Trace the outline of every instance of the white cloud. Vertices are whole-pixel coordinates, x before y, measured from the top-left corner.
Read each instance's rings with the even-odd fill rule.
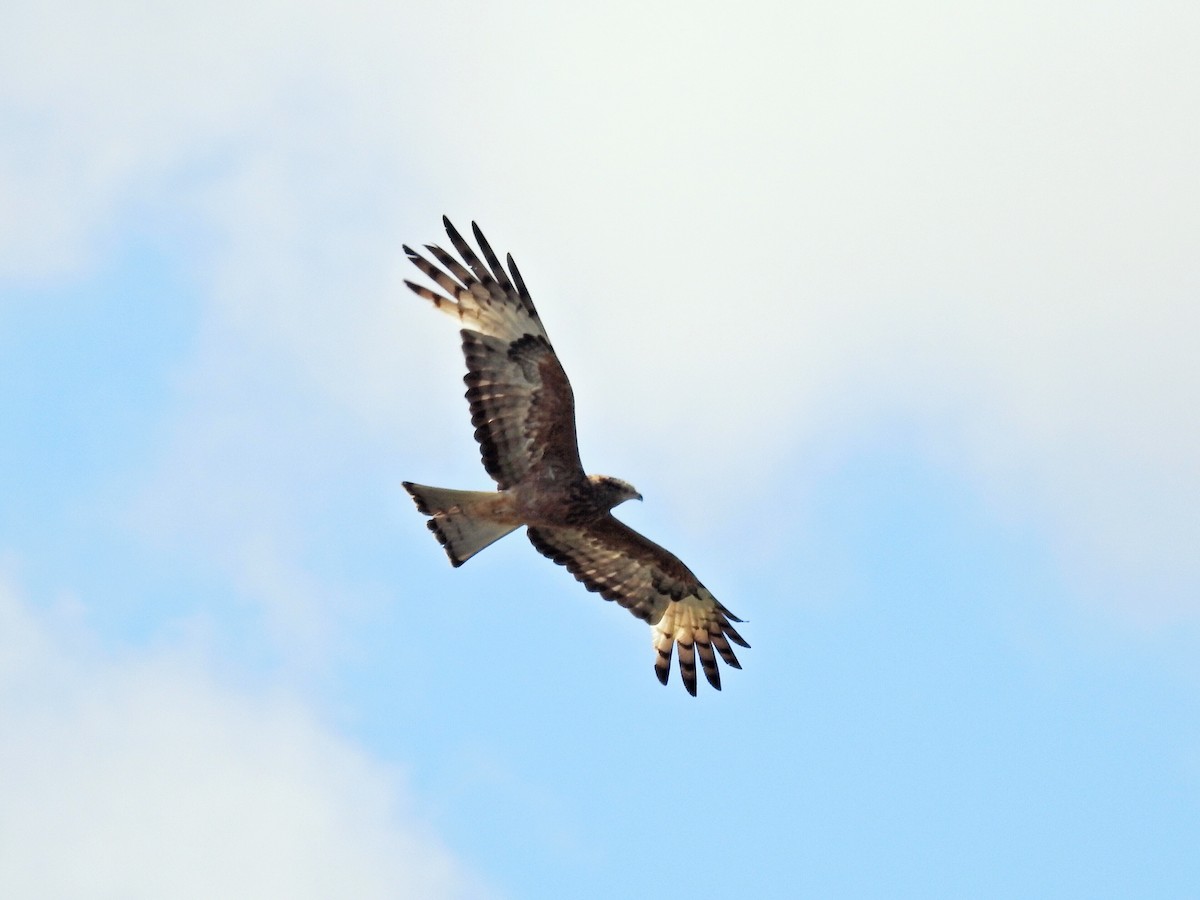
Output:
[[[172,7],[146,16],[140,7],[35,7],[6,13],[8,106],[36,125],[1,158],[25,226],[0,235],[2,270],[32,276],[80,257],[121,203],[180,204],[209,229],[210,307],[193,372],[198,394],[177,427],[182,447],[227,396],[205,385],[270,358],[285,377],[349,412],[368,434],[433,452],[455,415],[453,331],[399,287],[400,241],[439,240],[435,211],[478,216],[495,243],[519,259],[577,386],[588,463],[623,473],[670,458],[655,475],[685,494],[701,472],[728,471],[731,495],[746,479],[773,477],[798,445],[856,434],[879,415],[920,420],[943,457],[973,474],[1003,510],[1044,522],[1070,571],[1092,594],[1149,619],[1196,614],[1200,428],[1200,376],[1192,360],[1200,277],[1190,236],[1200,232],[1200,190],[1191,170],[1199,143],[1200,66],[1193,51],[1199,15],[1188,5],[1115,3],[1087,10],[1070,3],[955,10],[932,4],[709,8],[610,4],[585,11],[528,3],[497,10],[461,1],[399,11],[394,5]],[[202,482],[196,493],[235,495],[232,486]],[[158,483],[170,482],[181,461],[167,458]],[[227,450],[256,443],[252,425]]]
[[[299,701],[264,690],[236,690],[217,681],[195,658],[174,649],[123,660],[102,656],[70,615],[35,612],[8,583],[0,580],[0,728],[6,736],[0,748],[0,893],[15,897],[433,897],[483,896],[484,892],[411,811],[401,774],[361,753],[320,725]]]

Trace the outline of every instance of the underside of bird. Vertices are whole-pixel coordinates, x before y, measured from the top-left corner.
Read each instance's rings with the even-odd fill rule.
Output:
[[[524,524],[534,549],[569,571],[585,588],[622,607],[652,627],[657,679],[666,684],[675,650],[686,691],[696,695],[698,666],[714,689],[722,687],[717,657],[733,668],[741,668],[731,645],[749,646],[733,625],[742,621],[721,604],[678,557],[614,517],[610,511],[622,502],[642,497],[628,482],[607,476],[584,473],[576,436],[574,396],[569,381],[511,255],[504,266],[475,224],[471,226],[481,257],[447,219],[444,226],[458,257],[432,243],[425,248],[437,264],[406,246],[407,257],[439,290],[407,281],[412,291],[458,322],[466,369],[466,395],[484,469],[497,485],[498,491],[466,491],[403,483],[455,567]]]

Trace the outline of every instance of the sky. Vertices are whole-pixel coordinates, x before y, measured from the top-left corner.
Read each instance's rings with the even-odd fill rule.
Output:
[[[1199,12],[1187,3],[477,3],[47,3],[0,8],[0,735],[0,895],[28,897],[533,898],[680,895],[768,897],[1193,897],[1200,888],[1200,260]],[[658,685],[646,626],[578,585],[516,534],[452,570],[400,483],[488,488],[470,432],[455,325],[406,290],[403,244],[444,243],[443,213],[515,256],[574,387],[584,466],[631,481],[646,498],[618,516],[679,555],[745,624],[744,671],[725,671],[723,692]]]

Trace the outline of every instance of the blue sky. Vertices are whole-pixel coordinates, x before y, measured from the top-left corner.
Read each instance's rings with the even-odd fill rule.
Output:
[[[0,12],[0,707],[0,894],[15,896],[537,897],[702,894],[763,897],[1194,896],[1200,880],[1200,422],[1197,125],[1200,17],[1182,4],[1052,4],[991,10],[863,3],[832,6],[371,4],[177,4],[165,9],[63,2]],[[658,686],[646,626],[582,588],[515,535],[453,571],[399,482],[485,487],[465,407],[456,329],[406,290],[402,245],[440,241],[443,212],[515,255],[575,387],[584,465],[632,481],[647,498],[619,515],[677,553],[746,624],[750,648],[720,693]]]

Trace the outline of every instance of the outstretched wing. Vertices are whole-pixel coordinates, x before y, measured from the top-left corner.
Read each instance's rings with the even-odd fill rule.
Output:
[[[435,244],[426,248],[443,268],[439,268],[405,245],[404,249],[410,260],[446,293],[441,294],[407,280],[408,287],[463,324],[462,345],[468,371],[464,379],[473,423],[484,467],[503,490],[532,476],[544,481],[577,480],[585,477],[579,457],[575,426],[573,393],[511,254],[505,270],[475,222],[471,225],[486,266],[445,216],[445,229],[462,262]]]
[[[741,668],[729,642],[749,647],[730,622],[741,622],[712,595],[677,557],[609,515],[589,525],[573,528],[528,528],[529,539],[539,552],[566,568],[590,590],[617,602],[653,627],[656,653],[655,671],[661,683],[667,684],[673,647],[678,646],[680,674],[689,693],[696,695],[696,656],[698,652],[706,680],[719,691],[721,684],[714,649],[730,667]]]

